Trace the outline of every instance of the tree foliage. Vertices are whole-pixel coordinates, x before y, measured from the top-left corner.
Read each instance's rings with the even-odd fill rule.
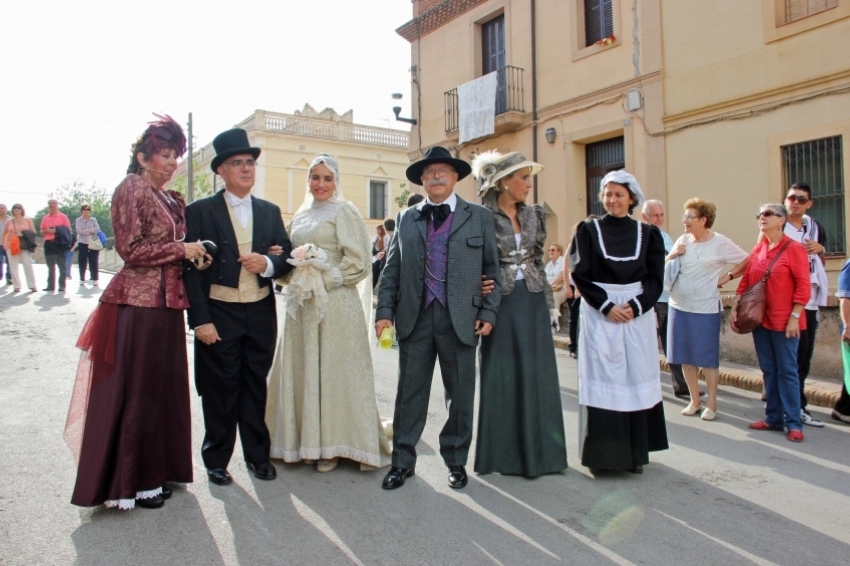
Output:
[[[109,236],[113,235],[111,212],[112,191],[98,186],[93,183],[90,187],[86,187],[81,180],[77,179],[66,183],[57,189],[53,196],[59,203],[59,211],[67,215],[73,228],[76,218],[81,216],[80,208],[84,204],[90,204],[92,209],[91,214],[97,220],[101,230]],[[41,219],[49,212],[46,206],[37,212],[34,218],[36,229],[40,226]]]
[[[195,200],[213,195],[212,179],[212,175],[207,168],[202,168],[201,163],[197,160],[193,160],[193,191]],[[169,183],[168,188],[181,193],[188,204],[188,178],[187,169],[182,169],[184,170]]]

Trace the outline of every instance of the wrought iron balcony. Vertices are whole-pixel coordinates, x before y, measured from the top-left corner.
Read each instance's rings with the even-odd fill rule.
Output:
[[[511,66],[507,66],[498,70],[495,115],[497,116],[512,112],[524,113],[523,69]],[[448,134],[459,129],[459,110],[457,88],[444,92],[445,118],[445,130]]]

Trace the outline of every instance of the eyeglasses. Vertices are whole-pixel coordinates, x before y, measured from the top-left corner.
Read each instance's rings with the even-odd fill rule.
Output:
[[[686,214],[682,216],[682,220],[685,221],[690,221],[695,220],[700,218],[702,218],[698,216],[694,216]]]
[[[549,252],[560,251],[557,248],[551,248],[548,250]]]
[[[809,202],[810,198],[806,196],[802,195],[795,195],[791,194],[786,197],[786,201],[787,200],[791,202],[795,202],[795,201],[800,204],[804,204],[808,202]]]
[[[12,210],[23,210],[22,207],[18,206],[14,206],[13,205]]]
[[[440,167],[438,168],[433,168],[424,170],[422,174],[423,177],[446,176],[451,173],[457,172],[452,168],[446,167]]]
[[[91,211],[91,208],[85,207],[80,210],[82,211]]]
[[[255,168],[256,164],[256,161],[252,159],[244,160],[240,159],[236,159],[229,162],[229,166],[236,169],[240,169],[244,166],[247,166],[249,168]]]
[[[781,215],[773,211],[769,210],[759,212],[756,216],[756,219],[760,219],[762,216],[767,217],[775,216],[780,217]]]

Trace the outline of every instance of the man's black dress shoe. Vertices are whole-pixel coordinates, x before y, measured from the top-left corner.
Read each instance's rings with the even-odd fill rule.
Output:
[[[46,288],[42,290],[45,292],[52,292],[56,289],[50,288]]]
[[[163,507],[165,500],[162,495],[158,495],[152,498],[136,499],[136,505],[143,508],[154,509]]]
[[[642,474],[643,472],[643,467],[639,465],[640,466],[635,466],[634,468],[627,470],[631,473],[636,474]]]
[[[232,482],[232,478],[225,468],[219,468],[215,469],[207,469],[207,474],[209,481],[215,484],[220,485],[227,485]]]
[[[466,487],[468,481],[468,477],[466,472],[464,466],[450,466],[447,481],[450,488],[459,489]]]
[[[382,488],[389,490],[398,488],[404,485],[406,478],[415,475],[415,469],[406,469],[393,466],[383,479]]]
[[[171,489],[164,485],[162,487],[162,492],[161,494],[163,499],[166,500],[170,499],[173,493]]]
[[[246,462],[247,467],[257,479],[264,480],[274,480],[276,477],[276,468],[269,462],[267,461],[261,464],[257,465],[250,462]]]

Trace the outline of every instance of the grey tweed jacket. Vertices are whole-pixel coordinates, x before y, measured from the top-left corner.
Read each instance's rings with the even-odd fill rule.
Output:
[[[501,282],[493,214],[482,206],[469,203],[458,197],[449,237],[448,250],[447,295],[448,309],[457,338],[466,345],[475,346],[479,339],[474,333],[475,320],[481,320],[495,326],[501,294]],[[375,318],[394,320],[398,338],[404,340],[411,334],[420,311],[424,287],[426,229],[427,221],[421,214],[422,203],[398,213],[396,227],[382,275]],[[481,274],[494,280],[494,290],[484,298],[481,292]]]

